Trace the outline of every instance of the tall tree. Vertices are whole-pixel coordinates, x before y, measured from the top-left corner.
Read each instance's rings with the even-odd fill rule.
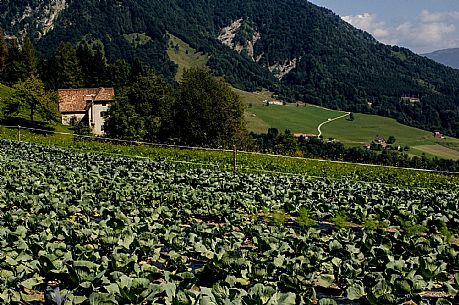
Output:
[[[112,137],[135,140],[144,140],[145,134],[145,128],[143,118],[136,110],[134,105],[130,104],[126,96],[121,97],[117,97],[111,106],[108,111],[108,118],[105,125],[105,131]]]
[[[105,54],[104,50],[99,46],[98,46],[93,50],[92,63],[91,78],[94,87],[99,87],[107,85],[108,80],[107,73],[107,66]]]
[[[192,145],[229,146],[237,142],[240,135],[245,132],[244,119],[243,121],[244,108],[243,104],[239,97],[229,86],[223,79],[213,77],[208,70],[200,68],[193,68],[184,72],[183,79],[180,85],[180,95],[176,109],[177,115],[175,121],[180,139],[184,143]]]
[[[107,85],[108,81],[107,72],[107,66],[106,61],[105,54],[102,47],[97,45],[91,48],[85,43],[81,43],[78,47],[76,51],[78,61],[82,71],[84,86],[89,87],[101,87]]]
[[[22,48],[20,48],[18,42],[12,39],[7,42],[3,35],[0,35],[0,71],[2,72],[1,79],[5,82],[11,85],[18,82],[23,81],[32,75],[37,73],[37,68],[35,50],[28,36],[25,37],[23,43]]]
[[[36,118],[36,114],[39,114],[42,119],[49,121],[55,120],[57,116],[57,108],[58,100],[55,93],[46,91],[43,83],[36,75],[32,75],[24,81],[14,85],[14,92],[8,102],[10,110],[14,109],[15,112],[20,112],[23,107],[29,111],[30,120],[33,124]]]
[[[92,64],[92,52],[87,43],[83,42],[84,43],[79,44],[76,50],[77,59],[80,66],[84,84],[85,87],[93,87],[87,83],[91,82],[89,80],[89,78],[90,72]]]
[[[131,66],[130,75],[130,77],[129,77],[131,81],[134,81],[139,77],[145,74],[145,70],[143,65],[139,59],[137,58],[135,58]]]
[[[75,48],[69,43],[61,43],[54,53],[52,58],[49,64],[48,70],[49,76],[48,82],[50,87],[54,89],[65,88],[78,88],[83,86],[83,78],[81,68],[78,61]]]
[[[2,72],[4,71],[6,64],[8,54],[8,50],[5,39],[4,34],[2,29],[0,29],[0,79],[4,78],[2,76]]]
[[[3,73],[3,80],[8,84],[12,85],[25,79],[27,74],[26,68],[24,63],[21,51],[17,45],[13,45],[8,48],[8,55],[6,59],[5,66]]]
[[[37,62],[35,49],[28,35],[26,35],[24,39],[23,44],[21,55],[25,70],[24,72],[26,77],[27,78],[33,75],[37,75]]]
[[[110,63],[107,67],[107,73],[109,80],[110,85],[118,89],[122,87],[124,87],[128,84],[130,72],[130,67],[128,63],[124,60],[123,59],[119,59],[114,62]]]
[[[175,100],[172,89],[168,83],[155,73],[151,72],[149,74],[139,77],[128,89],[124,98],[118,100],[110,108],[107,129],[111,135],[124,138],[138,138],[149,141],[160,141],[165,140],[170,136],[172,123],[172,111],[174,106]]]

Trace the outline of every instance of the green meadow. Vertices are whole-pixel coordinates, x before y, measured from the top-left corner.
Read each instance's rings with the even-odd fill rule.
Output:
[[[189,45],[177,37],[170,34],[169,33],[168,50],[167,52],[169,57],[174,63],[178,65],[178,68],[176,76],[177,81],[181,80],[184,70],[194,67],[206,67],[208,60],[208,56],[202,52],[198,52]]]
[[[311,105],[300,105],[302,106],[290,105],[283,106],[275,105],[268,106],[254,106],[248,109],[249,117],[256,118],[264,122],[273,122],[267,125],[270,125],[282,131],[288,129],[294,133],[301,133],[318,134],[318,127],[322,122],[341,116],[346,113],[337,111],[325,109]],[[257,128],[261,125],[249,125],[249,129],[258,132],[266,132],[266,128]]]
[[[424,153],[428,156],[436,156],[442,158],[459,160],[459,139],[448,137],[444,139],[438,139],[433,136],[432,132],[404,125],[391,118],[355,113],[353,122],[347,117],[326,123],[321,129],[325,139],[333,138],[338,140],[347,146],[361,146],[371,143],[377,136],[387,138],[392,135],[397,139],[395,144],[403,147],[408,146],[410,155],[420,155]],[[342,116],[344,112],[327,109],[312,105],[296,104],[290,104],[283,106],[272,105],[266,106],[266,100],[271,101],[275,99],[270,92],[265,91],[250,93],[235,89],[247,106],[246,115],[247,129],[254,132],[266,132],[269,127],[277,128],[281,131],[288,129],[295,133],[318,133],[317,127],[323,122]]]
[[[0,101],[2,101],[4,99],[8,98],[12,91],[12,89],[2,84],[0,84]]]
[[[6,104],[5,100],[9,98],[9,97],[12,93],[12,89],[2,84],[0,84],[0,118],[1,120],[4,116],[4,113],[5,109],[4,109]]]
[[[331,137],[338,139],[345,144],[352,146],[364,145],[371,142],[377,136],[386,138],[392,135],[396,138],[396,145],[405,146],[410,146],[410,154],[419,155],[423,153],[432,156],[437,156],[443,158],[459,160],[459,139],[448,137],[444,139],[439,139],[434,137],[432,132],[404,125],[391,118],[355,113],[354,116],[354,121],[343,119],[337,120],[325,125],[322,129],[325,138]]]

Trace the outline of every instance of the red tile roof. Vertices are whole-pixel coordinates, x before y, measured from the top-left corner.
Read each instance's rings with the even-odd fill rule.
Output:
[[[114,88],[85,88],[83,89],[58,89],[59,103],[59,110],[61,113],[84,112],[86,108],[87,101],[92,101],[94,96],[94,101],[113,101],[115,95],[114,92]]]

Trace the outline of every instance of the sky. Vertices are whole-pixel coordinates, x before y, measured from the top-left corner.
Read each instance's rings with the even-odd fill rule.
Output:
[[[459,48],[459,0],[310,0],[310,2],[330,9],[357,28],[367,31],[382,43],[406,47],[419,54],[425,53],[448,48]]]

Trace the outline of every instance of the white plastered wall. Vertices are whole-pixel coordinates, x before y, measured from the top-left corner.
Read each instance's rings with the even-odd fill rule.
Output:
[[[67,114],[62,114],[62,124],[65,125],[71,125],[73,120],[75,124],[81,121],[85,115],[84,113],[71,113]]]
[[[90,107],[89,112],[89,116],[92,127],[92,133],[96,135],[102,136],[106,134],[105,133],[102,127],[105,123],[106,117],[102,117],[102,113],[106,113],[109,107],[108,103],[96,103],[92,105],[92,110]]]

